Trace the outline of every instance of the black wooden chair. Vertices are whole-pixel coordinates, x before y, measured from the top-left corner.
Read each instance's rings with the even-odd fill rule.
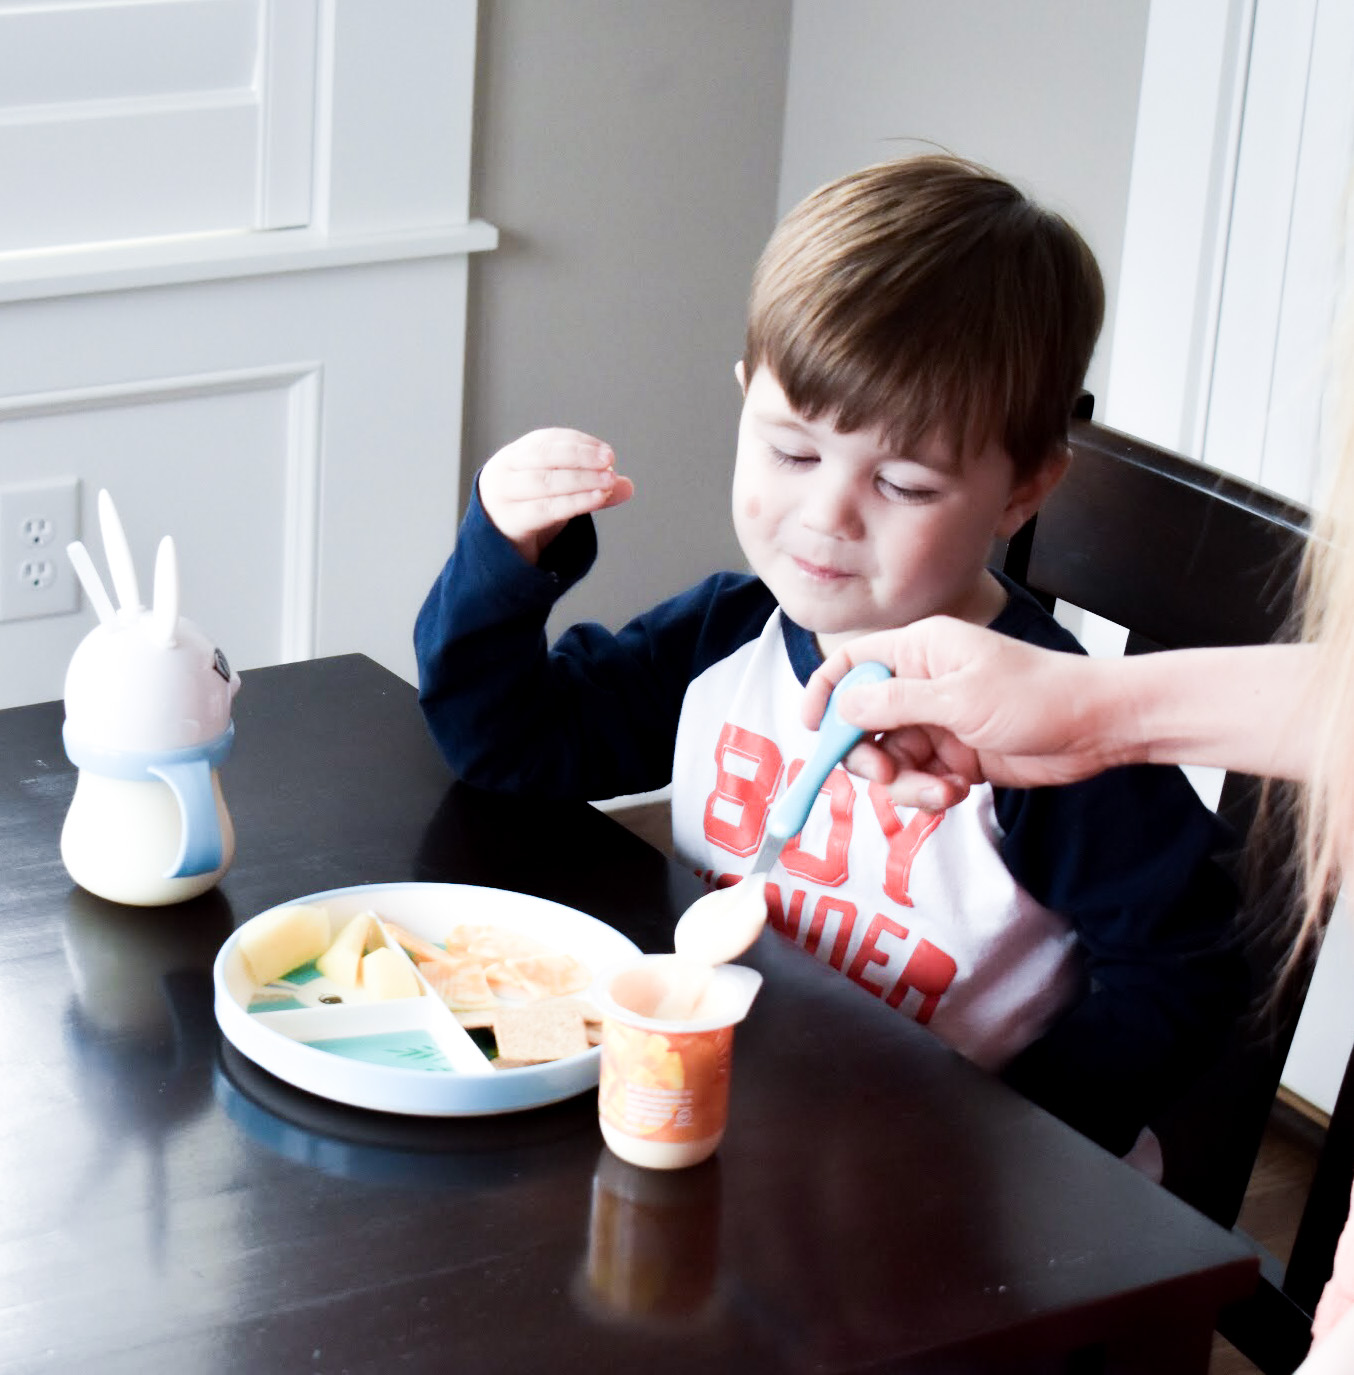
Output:
[[[1056,598],[1109,619],[1130,631],[1126,652],[1266,642],[1287,631],[1308,513],[1255,487],[1079,417],[1072,426],[1072,467],[1037,516],[998,551],[1001,567],[1051,608]],[[1302,969],[1272,996],[1293,928],[1283,918],[1291,906],[1291,828],[1283,807],[1268,808],[1252,831],[1263,789],[1255,778],[1227,775],[1218,810],[1246,842],[1233,858],[1248,892],[1246,930],[1254,983],[1263,992],[1221,1063],[1185,1102],[1153,1127],[1162,1144],[1166,1186],[1229,1229],[1236,1221],[1275,1096],[1311,968]],[[1317,1178],[1287,1271],[1261,1247],[1262,1279],[1254,1298],[1226,1312],[1219,1325],[1224,1335],[1268,1375],[1291,1372],[1307,1349],[1312,1308],[1328,1275],[1354,1172],[1354,1077],[1351,1070],[1326,1137]]]

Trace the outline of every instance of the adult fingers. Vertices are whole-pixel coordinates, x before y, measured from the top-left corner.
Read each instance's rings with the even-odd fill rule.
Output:
[[[963,801],[971,787],[964,778],[952,775],[938,776],[928,772],[903,770],[885,787],[895,805],[915,808],[934,813],[943,811]]]
[[[877,632],[853,640],[830,655],[811,677],[806,689],[802,710],[802,718],[807,726],[816,728],[825,710],[828,698],[837,684],[853,667],[868,661],[882,662],[889,667],[896,682],[930,678],[934,673],[932,661],[938,645],[943,645],[953,626],[962,624],[943,617],[933,617],[896,630]]]
[[[947,727],[952,724],[952,708],[947,698],[930,679],[891,678],[882,682],[853,687],[844,692],[837,701],[837,709],[843,719],[869,732],[894,732],[917,726]]]

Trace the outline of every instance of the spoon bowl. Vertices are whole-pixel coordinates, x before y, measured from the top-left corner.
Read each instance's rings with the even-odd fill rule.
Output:
[[[737,884],[710,892],[690,905],[679,920],[674,931],[674,950],[689,961],[712,965],[731,962],[747,951],[759,936],[767,919],[766,892],[767,873],[751,874]]]
[[[844,721],[837,710],[839,694],[863,683],[881,682],[892,674],[882,663],[868,662],[856,666],[835,686],[821,723],[814,751],[793,784],[770,809],[764,837],[748,875],[734,885],[710,892],[692,903],[678,920],[674,932],[674,949],[694,970],[671,989],[666,1016],[686,1016],[700,999],[709,980],[698,972],[737,959],[757,940],[767,920],[766,883],[784,845],[802,830],[813,804],[829,774],[862,737],[864,731]]]

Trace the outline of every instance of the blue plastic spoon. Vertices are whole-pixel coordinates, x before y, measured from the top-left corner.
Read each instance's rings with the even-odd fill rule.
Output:
[[[814,801],[830,772],[862,738],[863,730],[842,720],[837,708],[840,693],[862,684],[881,682],[892,675],[883,663],[868,662],[855,666],[838,683],[829,700],[813,753],[791,786],[771,807],[764,835],[749,873],[737,884],[705,895],[689,906],[675,925],[674,946],[676,953],[696,965],[707,967],[737,959],[758,938],[767,918],[765,883],[785,844],[803,829]]]

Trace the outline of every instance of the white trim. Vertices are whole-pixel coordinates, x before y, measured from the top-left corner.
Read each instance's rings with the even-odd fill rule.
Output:
[[[17,417],[35,417],[250,392],[287,390],[287,421],[283,555],[280,601],[279,663],[314,658],[318,634],[319,520],[320,511],[322,366],[315,362],[299,362],[96,386],[0,398],[0,422]]]
[[[1283,299],[1317,6],[1317,0],[1258,0],[1231,217],[1228,227],[1226,262],[1202,456],[1205,463],[1260,484],[1266,425],[1272,394],[1277,332]]]
[[[256,225],[266,229],[306,226],[311,220],[316,107],[318,0],[264,0],[260,16],[260,70],[257,75],[261,111],[259,143]]]
[[[1207,381],[1211,367],[1255,0],[1151,0],[1106,396],[1098,417],[1109,424],[1189,455],[1200,453]]]
[[[143,118],[149,116],[206,110],[253,108],[259,104],[259,93],[250,87],[227,88],[151,95],[116,97],[16,106],[0,107],[0,127]]]
[[[104,8],[109,9],[121,7],[143,7],[156,4],[174,4],[177,0],[0,0],[0,17],[33,13],[45,16],[54,13]]]
[[[1238,196],[1229,251],[1204,459],[1301,503],[1311,503],[1317,494],[1323,396],[1329,380],[1331,333],[1340,286],[1346,198],[1354,152],[1354,10],[1346,0],[1315,0],[1300,8],[1289,0],[1261,0],[1265,40],[1259,22],[1247,93],[1247,113],[1238,169]]]
[[[38,392],[0,398],[0,419],[17,415],[40,416],[89,410],[101,410],[123,405],[134,406],[211,395],[289,388],[319,370],[317,363],[305,362],[220,371],[174,377],[149,379],[55,391]]]
[[[642,793],[616,796],[611,798],[594,800],[589,804],[600,810],[608,813],[633,807],[672,801],[672,784],[670,783],[658,789]]]
[[[330,206],[334,152],[336,21],[333,0],[320,0],[316,23],[314,98],[312,126],[312,153],[309,224],[314,231],[328,234],[331,228]]]
[[[296,377],[289,389],[289,401],[284,521],[285,528],[280,637],[280,663],[314,658],[316,651],[318,616],[319,544],[319,509],[321,489],[321,431],[322,369],[315,365]]]
[[[496,248],[499,239],[496,226],[473,219],[465,224],[439,225],[376,232],[330,235],[311,228],[270,231],[195,235],[31,252],[0,253],[0,303],[395,261],[459,255]]]

